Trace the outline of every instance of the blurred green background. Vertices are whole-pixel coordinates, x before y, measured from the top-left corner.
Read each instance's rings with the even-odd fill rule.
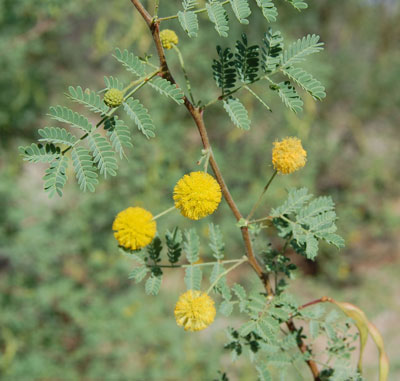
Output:
[[[37,129],[50,124],[45,115],[50,104],[69,102],[62,96],[69,85],[103,89],[103,74],[129,79],[111,55],[115,46],[132,50],[138,54],[153,53],[149,34],[128,0],[67,1],[55,0],[0,0],[0,379],[7,380],[212,380],[220,369],[225,369],[232,380],[254,380],[256,376],[249,361],[243,359],[231,365],[229,354],[222,349],[226,338],[223,329],[240,321],[238,316],[228,320],[220,316],[209,329],[199,333],[186,333],[176,326],[173,316],[174,303],[184,287],[180,271],[166,274],[161,294],[149,300],[141,286],[127,279],[133,264],[119,253],[111,232],[111,224],[116,213],[130,205],[143,205],[155,214],[171,206],[171,189],[182,174],[196,169],[201,147],[197,131],[185,111],[144,88],[139,96],[150,110],[157,127],[157,138],[149,142],[134,132],[134,146],[127,160],[120,162],[119,177],[100,182],[95,194],[81,194],[74,181],[69,181],[62,199],[48,199],[42,188],[43,166],[23,163],[16,148],[37,139]],[[279,178],[274,182],[260,216],[285,198],[287,186],[308,186],[315,195],[331,194],[337,204],[339,232],[345,237],[347,246],[342,252],[323,247],[316,264],[297,260],[302,272],[291,288],[302,302],[326,295],[360,305],[383,333],[392,366],[391,380],[400,379],[400,334],[398,328],[400,301],[398,276],[400,268],[400,143],[400,8],[397,0],[309,0],[310,8],[301,14],[281,1],[279,23],[272,27],[282,31],[287,43],[309,33],[318,33],[326,44],[326,50],[312,59],[311,70],[327,87],[327,99],[317,104],[305,97],[305,113],[297,116],[287,111],[267,87],[257,89],[274,111],[267,114],[248,93],[241,96],[250,112],[253,127],[249,134],[232,127],[221,105],[213,105],[206,113],[206,120],[216,156],[241,210],[248,211],[271,172],[270,155],[273,140],[290,135],[299,136],[308,152],[308,165],[295,175]],[[210,23],[202,19],[199,37],[190,41],[175,22],[167,22],[165,26],[176,29],[196,98],[208,101],[218,94],[212,79],[211,62],[215,54],[214,42],[226,46],[228,41],[218,37]],[[214,216],[196,224],[204,242],[202,256],[205,260],[210,254],[206,247],[207,223],[212,221],[221,225],[227,242],[227,255],[232,258],[242,256],[243,248],[230,211],[224,203]],[[254,9],[250,28],[242,27],[231,18],[231,35],[238,37],[245,30],[251,42],[260,42],[266,26],[258,11]],[[377,353],[369,342],[365,362],[367,380],[376,380]],[[159,229],[194,226],[175,213],[160,221]],[[161,16],[171,15],[180,5],[180,0],[161,1]],[[235,280],[250,284],[255,281],[253,274],[245,269],[231,275]],[[174,74],[182,82],[174,52],[166,52]]]

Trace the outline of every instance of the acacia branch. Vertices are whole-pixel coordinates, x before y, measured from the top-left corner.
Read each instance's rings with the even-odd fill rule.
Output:
[[[203,109],[194,106],[186,96],[184,96],[184,104],[191,115],[198,129],[204,149],[210,151],[209,163],[221,188],[222,193],[226,201],[237,221],[243,218],[243,217],[231,195],[213,154],[207,131],[205,125],[203,117]],[[147,24],[150,30],[156,47],[157,53],[162,71],[161,75],[172,83],[177,85],[169,69],[161,42],[159,35],[159,21],[151,16],[143,6],[140,0],[130,0],[131,2],[140,13]],[[260,264],[256,259],[247,226],[242,226],[241,231],[246,250],[246,254],[252,267],[262,281],[268,294],[268,295],[274,295],[269,278],[268,273],[264,272]],[[306,361],[313,375],[315,381],[319,381],[319,371],[315,362],[311,359]],[[298,343],[299,349],[304,353],[309,351],[307,345],[299,338]],[[297,331],[293,321],[290,321],[286,324],[291,332]]]
[[[222,193],[228,205],[232,211],[237,221],[243,218],[243,217],[231,195],[213,154],[207,131],[204,122],[202,109],[194,106],[186,96],[184,98],[184,104],[191,115],[198,129],[204,149],[210,151],[209,163],[221,188]],[[176,84],[176,83],[169,69],[159,35],[159,21],[151,16],[143,6],[139,0],[131,0],[132,3],[140,13],[150,29],[155,45],[162,70],[162,74],[164,78],[168,79],[171,83]],[[274,294],[269,280],[268,274],[264,272],[261,266],[256,259],[249,235],[248,226],[241,227],[242,235],[246,250],[246,254],[252,267],[263,282],[269,295]]]

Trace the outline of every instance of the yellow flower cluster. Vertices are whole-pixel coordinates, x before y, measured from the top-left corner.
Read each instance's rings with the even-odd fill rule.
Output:
[[[156,223],[153,219],[153,215],[144,209],[139,207],[129,207],[118,214],[114,221],[112,228],[115,232],[114,235],[120,245],[127,249],[134,250],[140,249],[151,243],[155,236],[156,232]]]
[[[272,152],[272,160],[274,168],[280,173],[284,174],[288,174],[292,173],[305,166],[306,162],[307,154],[303,148],[301,142],[298,138],[294,137],[289,137],[284,139],[280,142],[274,142],[274,146]]]
[[[194,331],[199,331],[204,329],[210,325],[214,320],[216,312],[213,299],[207,294],[200,291],[193,290],[189,290],[181,295],[176,305],[174,312],[177,324],[184,327],[185,330]]]
[[[198,220],[212,214],[217,208],[222,198],[221,189],[217,181],[210,175],[204,172],[192,172],[184,176],[178,181],[174,189],[174,193],[173,198],[175,202],[175,207],[180,210],[182,215],[193,220]]]
[[[166,49],[172,49],[173,47],[173,45],[177,45],[179,41],[178,37],[174,31],[169,29],[165,29],[160,32],[160,38],[162,46]]]
[[[123,103],[124,97],[124,96],[123,92],[115,88],[112,88],[105,93],[104,98],[104,103],[108,106],[112,108],[118,107],[119,106]]]

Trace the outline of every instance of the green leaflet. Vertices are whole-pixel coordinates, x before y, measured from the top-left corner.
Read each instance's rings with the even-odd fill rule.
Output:
[[[224,105],[224,108],[229,115],[234,125],[239,128],[246,130],[249,130],[251,121],[249,119],[247,111],[241,102],[236,98],[230,98],[223,101]]]
[[[214,59],[212,67],[214,80],[216,81],[217,86],[221,88],[223,94],[227,92],[231,89],[235,87],[237,73],[235,68],[236,64],[233,53],[231,51],[229,47],[224,50],[219,46],[216,47],[219,58],[218,60]]]
[[[93,155],[94,161],[98,168],[101,173],[106,179],[107,175],[116,176],[117,163],[114,152],[111,145],[107,139],[98,133],[88,135],[88,141],[90,149]]]
[[[297,113],[302,111],[303,109],[303,102],[302,100],[295,89],[291,84],[289,81],[285,81],[278,84],[277,83],[278,90],[277,90],[280,97],[285,106],[292,110],[293,112]]]
[[[83,105],[93,112],[103,114],[107,113],[109,109],[104,103],[99,95],[95,92],[89,89],[83,90],[80,86],[74,87],[70,85],[68,89],[70,94],[66,95],[73,101]]]
[[[72,146],[76,143],[77,139],[76,137],[63,128],[55,127],[46,127],[43,129],[39,129],[38,132],[41,137],[38,141],[51,143],[56,144],[63,144],[67,146]]]
[[[233,306],[235,305],[231,302],[225,300],[220,304],[219,308],[219,312],[220,312],[225,316],[230,316],[233,311]]]
[[[312,194],[308,194],[307,188],[301,188],[297,189],[293,189],[289,190],[288,198],[283,205],[277,208],[272,209],[271,214],[272,217],[278,217],[282,215],[298,212],[303,206],[306,202],[312,198]]]
[[[73,127],[78,128],[87,133],[92,131],[93,127],[86,117],[66,107],[63,107],[59,105],[55,107],[50,107],[49,111],[50,111],[48,115],[53,119],[63,123],[66,123]]]
[[[191,11],[179,11],[178,14],[178,19],[183,29],[188,35],[190,37],[197,37],[197,35],[199,27],[198,22],[198,18],[195,12]]]
[[[197,0],[183,0],[182,3],[182,7],[183,5],[184,10],[188,10],[194,8],[197,4]]]
[[[146,280],[145,287],[145,291],[147,295],[151,295],[155,296],[158,294],[161,287],[162,278],[161,274],[159,277],[153,274]]]
[[[243,83],[248,83],[253,82],[257,79],[259,68],[259,58],[260,50],[258,45],[249,46],[246,34],[243,33],[241,40],[236,41],[235,52],[235,64],[238,75],[240,79]]]
[[[167,248],[167,253],[168,259],[171,264],[175,264],[180,261],[179,260],[181,256],[182,248],[181,244],[183,239],[181,230],[177,227],[175,227],[175,228],[172,232],[168,230],[167,231],[165,236],[166,240]]]
[[[224,299],[228,301],[231,299],[232,295],[229,287],[227,283],[227,279],[225,275],[220,277],[220,278],[214,287],[214,291],[220,293]],[[210,277],[210,284],[214,283],[217,279],[225,270],[224,266],[220,262],[216,262],[213,266],[213,268]]]
[[[185,273],[184,281],[186,286],[188,290],[200,290],[201,286],[202,276],[202,272],[200,268],[196,266],[190,266],[186,268]]]
[[[85,148],[81,147],[76,147],[78,148],[73,148],[71,155],[76,176],[79,186],[82,191],[87,191],[94,192],[95,187],[98,183],[98,176],[95,170],[94,164],[91,156],[89,151]]]
[[[152,87],[161,94],[170,98],[175,101],[179,105],[184,103],[184,94],[181,88],[165,79],[160,77],[157,77],[148,82],[151,87]]]
[[[123,51],[116,47],[114,57],[121,63],[122,63],[125,68],[132,73],[138,76],[138,77],[142,77],[146,75],[145,69],[145,65],[141,62],[139,58],[132,53],[131,53],[126,49]]]
[[[118,78],[111,76],[104,76],[104,81],[107,89],[117,89],[121,91],[124,89],[124,84]]]
[[[226,12],[223,6],[218,1],[214,1],[210,0],[210,1],[206,3],[206,7],[209,18],[212,23],[214,23],[215,28],[219,35],[223,37],[228,37],[229,26],[228,25],[228,20]]]
[[[271,215],[274,219],[273,222],[278,229],[280,237],[289,238],[293,238],[290,243],[294,250],[310,259],[314,260],[318,253],[318,241],[323,240],[340,248],[344,246],[344,242],[342,238],[336,234],[336,214],[334,210],[334,203],[330,197],[319,197],[310,202],[312,195],[309,195],[306,188],[297,189],[290,190],[288,200],[280,207],[272,210]]]
[[[33,163],[48,163],[52,162],[60,157],[61,153],[60,149],[52,144],[47,144],[45,145],[32,143],[30,146],[24,147],[23,146],[19,147],[19,153],[23,156],[23,160]]]
[[[193,228],[189,230],[186,230],[184,234],[185,240],[183,246],[187,259],[191,264],[199,260],[199,253],[200,241],[195,229]]]
[[[287,1],[295,8],[300,11],[304,9],[308,8],[308,4],[305,1],[301,0],[285,0]]]
[[[134,279],[136,283],[140,283],[146,276],[149,271],[149,268],[145,266],[139,266],[141,267],[137,267],[132,270],[128,277],[130,279]]]
[[[272,376],[266,364],[264,363],[260,363],[260,364],[256,366],[256,368],[259,378],[260,381],[273,381]]]
[[[285,68],[297,63],[304,61],[306,56],[319,52],[323,49],[323,43],[319,41],[320,37],[314,34],[313,35],[309,35],[297,40],[294,44],[289,45],[288,49],[283,51],[282,63]]]
[[[51,163],[49,168],[47,169],[43,178],[44,182],[44,187],[45,191],[49,193],[49,198],[53,197],[57,193],[61,198],[62,194],[62,190],[67,180],[66,170],[67,170],[69,160],[67,156],[63,156],[58,158],[53,162]]]
[[[147,247],[147,252],[149,256],[149,257],[153,262],[155,264],[159,263],[161,260],[160,255],[161,257],[162,246],[162,242],[161,240],[157,235],[152,242]]]
[[[258,5],[261,9],[264,16],[268,22],[275,22],[277,18],[278,14],[277,9],[274,4],[272,0],[256,0]]]
[[[277,67],[281,65],[281,57],[284,44],[283,43],[283,39],[279,31],[273,31],[270,27],[265,34],[263,40],[262,58],[262,62],[261,66],[264,72],[268,74],[276,70]]]
[[[134,121],[138,128],[140,132],[142,132],[148,139],[154,137],[155,135],[154,131],[155,127],[148,111],[137,99],[129,98],[123,104],[124,109],[130,118]]]
[[[230,0],[230,3],[233,11],[236,17],[240,23],[245,24],[249,24],[249,22],[246,18],[250,16],[251,12],[248,2],[248,0]]]
[[[107,131],[107,136],[109,137],[112,147],[119,155],[121,159],[126,155],[123,147],[129,148],[133,148],[130,131],[128,126],[126,126],[125,122],[119,119],[115,119],[115,124],[114,122],[113,128]]]
[[[301,87],[309,93],[316,100],[321,100],[326,97],[325,89],[323,85],[310,74],[303,69],[298,67],[296,68],[289,68],[283,69],[283,73],[298,84]]]
[[[223,237],[219,226],[212,223],[210,223],[209,226],[209,238],[210,240],[209,245],[213,253],[213,256],[218,260],[220,260],[224,258],[224,251],[225,245],[223,241]]]

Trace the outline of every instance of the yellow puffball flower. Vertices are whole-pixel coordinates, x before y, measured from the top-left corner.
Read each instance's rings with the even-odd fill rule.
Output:
[[[213,299],[207,294],[200,291],[193,290],[189,290],[179,297],[179,298],[174,311],[176,321],[179,326],[183,326],[186,331],[199,331],[204,329],[210,325],[214,320],[216,312]]]
[[[173,47],[173,45],[177,45],[179,41],[178,37],[174,31],[169,29],[165,29],[160,32],[160,38],[162,46],[166,49],[172,49]]]
[[[120,246],[122,246],[127,249],[136,250],[140,249],[151,243],[156,233],[156,223],[153,219],[153,215],[145,209],[138,207],[130,207],[118,213],[113,223],[112,229],[115,231],[114,236],[117,240]]]
[[[292,173],[305,166],[306,162],[307,152],[303,148],[300,139],[293,137],[288,137],[279,142],[277,141],[273,143],[274,145],[272,152],[272,160],[274,168],[280,173],[284,174],[288,174]]]
[[[182,215],[193,220],[197,220],[205,217],[213,213],[217,208],[222,198],[221,189],[217,181],[210,175],[204,172],[192,172],[189,174],[183,176],[177,183],[174,189],[174,193],[173,198],[175,202],[175,207],[180,210]]]
[[[108,106],[112,108],[118,107],[122,104],[124,99],[124,95],[122,91],[118,89],[114,88],[112,88],[105,93],[104,98],[104,103]]]

